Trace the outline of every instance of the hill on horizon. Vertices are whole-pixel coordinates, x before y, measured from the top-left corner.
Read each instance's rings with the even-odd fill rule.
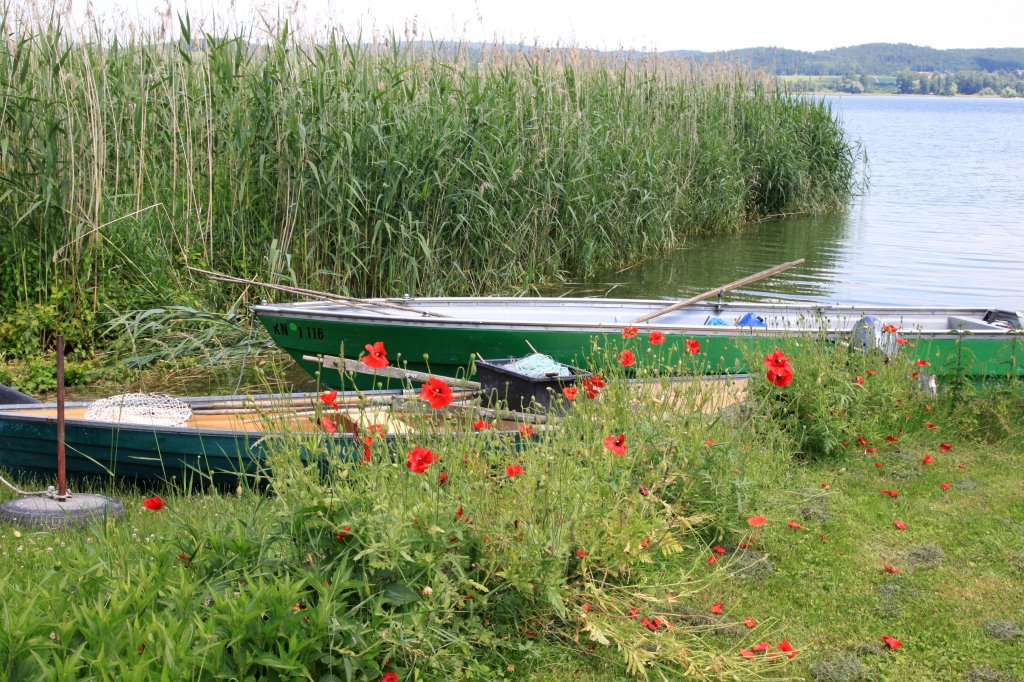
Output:
[[[1009,71],[1024,70],[1024,48],[1008,48],[938,49],[902,43],[871,43],[811,52],[774,47],[759,47],[711,52],[688,50],[675,50],[661,53],[668,56],[700,60],[717,60],[737,62],[780,75],[843,75],[848,73],[869,74],[895,74],[905,69],[922,72],[987,71]]]

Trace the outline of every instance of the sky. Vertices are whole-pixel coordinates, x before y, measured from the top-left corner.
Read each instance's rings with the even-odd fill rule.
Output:
[[[72,17],[81,22],[89,12],[109,26],[125,20],[135,25],[157,26],[160,14],[172,16],[187,9],[191,17],[215,17],[220,26],[251,25],[261,17],[292,16],[308,33],[323,33],[326,27],[342,28],[348,35],[387,34],[392,29],[400,36],[414,35],[418,39],[442,39],[539,44],[543,46],[568,45],[608,50],[625,49],[668,51],[678,49],[710,51],[769,46],[811,51],[874,42],[900,42],[939,48],[1024,47],[1024,3],[1019,0],[976,0],[968,5],[947,0],[862,0],[840,3],[833,0],[667,0],[626,2],[602,0],[458,0],[435,2],[428,0],[232,0],[60,0],[69,4]]]

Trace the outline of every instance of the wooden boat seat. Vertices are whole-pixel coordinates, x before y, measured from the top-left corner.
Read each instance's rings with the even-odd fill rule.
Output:
[[[999,331],[1004,328],[988,323],[978,318],[955,316],[948,316],[948,322],[950,329],[977,330],[995,330]]]

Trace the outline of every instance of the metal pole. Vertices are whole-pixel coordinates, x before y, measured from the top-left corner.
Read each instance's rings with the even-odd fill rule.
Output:
[[[59,334],[57,340],[57,469],[58,499],[63,500],[67,498],[65,467],[65,403],[64,366],[64,335]]]

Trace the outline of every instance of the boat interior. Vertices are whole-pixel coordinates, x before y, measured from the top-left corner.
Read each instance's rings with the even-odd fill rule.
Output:
[[[646,323],[634,323],[637,319],[671,302],[618,299],[520,298],[424,298],[419,299],[389,299],[386,303],[404,308],[358,306],[322,301],[257,306],[253,308],[259,315],[308,315],[312,318],[339,316],[373,318],[382,322],[414,319],[423,322],[466,322],[512,324],[548,324],[562,326],[616,326],[633,325],[643,328],[666,329],[676,327],[692,328],[812,330],[827,329],[837,331],[851,330],[867,314],[908,333],[959,330],[1003,332],[1024,326],[1021,313],[994,309],[885,307],[815,304],[707,301],[661,315]]]

